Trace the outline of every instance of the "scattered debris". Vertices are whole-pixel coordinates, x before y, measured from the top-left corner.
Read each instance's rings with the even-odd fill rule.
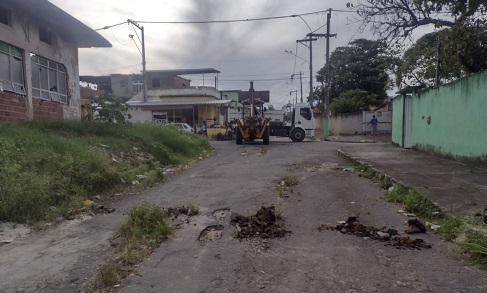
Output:
[[[408,225],[408,227],[405,231],[407,234],[424,233],[426,232],[426,228],[424,224],[420,221],[417,219],[412,219],[407,221]]]
[[[274,206],[266,207],[262,206],[257,212],[256,214],[249,217],[234,213],[231,214],[231,224],[235,225],[237,231],[235,237],[238,238],[253,238],[251,237],[269,238],[284,237],[288,233],[292,233],[283,228],[282,220],[278,220],[276,215]]]
[[[90,206],[95,203],[94,202],[94,201],[87,199],[83,201],[83,204],[86,206]]]
[[[103,205],[97,204],[92,203],[89,207],[85,207],[73,210],[70,210],[65,217],[68,220],[73,220],[75,219],[77,215],[86,214],[91,214],[92,216],[96,214],[102,214],[111,213],[115,211],[115,208],[111,208]],[[63,219],[59,219],[57,220],[61,220]]]
[[[415,238],[417,239],[411,239],[406,236],[399,236],[397,230],[391,228],[387,229],[386,227],[379,229],[372,226],[366,226],[358,222],[357,217],[350,217],[345,221],[341,221],[335,226],[330,226],[324,224],[317,228],[320,231],[328,230],[333,231],[339,231],[344,234],[354,235],[360,237],[375,240],[386,242],[385,246],[393,246],[399,249],[412,249],[431,248],[432,246],[425,243],[423,239]]]
[[[434,230],[432,231],[436,232],[442,227],[439,225],[435,224],[431,224],[430,226],[431,230]]]
[[[354,173],[356,170],[355,168],[351,167],[348,167],[341,169],[346,172]]]
[[[402,214],[405,216],[410,217],[417,217],[417,215],[413,213],[410,213],[403,209],[401,209],[397,211],[397,213]]]
[[[201,245],[205,245],[216,240],[217,240],[221,239],[224,226],[222,225],[212,225],[214,226],[209,226],[202,230],[200,234],[198,239]]]
[[[197,208],[189,206],[188,207],[182,206],[181,207],[177,207],[173,208],[174,207],[169,207],[167,210],[168,214],[173,217],[177,217],[180,215],[184,215],[188,216],[188,217],[197,215],[199,214],[199,210]]]

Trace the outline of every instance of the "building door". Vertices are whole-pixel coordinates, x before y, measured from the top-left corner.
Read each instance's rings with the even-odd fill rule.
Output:
[[[404,119],[403,128],[404,126],[403,133],[403,147],[407,149],[411,148],[412,146],[411,138],[412,122],[412,99],[411,95],[406,95],[404,99]]]

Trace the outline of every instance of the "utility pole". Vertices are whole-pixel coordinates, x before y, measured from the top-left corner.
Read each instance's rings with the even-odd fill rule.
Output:
[[[312,56],[312,42],[317,40],[317,38],[312,38],[311,34],[308,34],[308,39],[296,40],[296,42],[302,43],[309,42],[309,47],[308,45],[304,45],[307,46],[310,50],[310,60],[309,64],[310,74],[310,86],[309,99],[309,103],[313,102],[312,101],[313,95],[313,75]]]
[[[330,7],[327,14],[327,34],[313,34],[313,36],[320,37],[326,37],[326,78],[326,94],[324,104],[324,113],[325,117],[324,122],[324,140],[328,139],[329,135],[329,113],[330,115],[329,105],[331,85],[330,72],[331,72],[330,67],[331,69],[330,62],[330,37],[336,37],[336,34],[330,34],[330,27],[331,13],[332,9]]]
[[[139,26],[135,21],[129,19],[128,18],[127,23],[131,24],[136,27],[141,31],[141,35],[142,55],[142,63],[143,69],[142,73],[144,82],[143,87],[143,99],[145,103],[147,100],[147,83],[146,64],[145,44],[145,39],[144,28],[143,26]]]
[[[300,79],[300,93],[301,97],[300,102],[303,103],[303,98],[302,83],[302,72],[299,73]],[[293,80],[294,76],[298,74],[292,74],[291,76],[291,80]]]
[[[293,91],[290,91],[290,97],[294,91],[295,94],[295,103],[293,104],[297,104],[297,99],[298,101],[297,94],[298,91],[297,90],[293,90]]]
[[[330,117],[329,104],[331,87],[330,80],[330,62],[329,58],[330,52],[330,43],[329,39],[330,35],[330,25],[331,13],[332,9],[331,8],[328,10],[327,17],[327,27],[326,50],[326,79],[327,89],[325,101],[325,117],[326,115],[324,122],[324,140],[328,139],[329,135],[329,115]]]

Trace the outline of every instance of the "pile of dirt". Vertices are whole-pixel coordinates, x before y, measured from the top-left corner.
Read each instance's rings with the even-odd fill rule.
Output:
[[[275,206],[266,207],[262,206],[257,212],[256,214],[249,217],[234,213],[231,214],[231,224],[235,225],[237,230],[235,238],[251,238],[255,237],[266,238],[272,238],[283,237],[287,234],[292,232],[284,229],[282,220],[278,219],[275,213]]]
[[[344,234],[353,235],[360,237],[386,242],[385,246],[393,246],[399,249],[413,249],[430,248],[433,246],[426,244],[424,240],[419,238],[413,239],[407,236],[402,236],[398,235],[398,231],[394,229],[384,227],[380,229],[372,226],[366,226],[358,222],[357,217],[350,217],[345,221],[338,222],[337,226],[321,225],[318,229],[319,231],[328,230],[332,230],[339,231]]]

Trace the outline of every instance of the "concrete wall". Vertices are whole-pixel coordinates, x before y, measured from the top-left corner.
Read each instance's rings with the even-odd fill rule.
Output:
[[[462,159],[487,162],[487,136],[485,132],[487,125],[487,70],[439,87],[419,91],[412,94],[412,120],[411,141],[414,148]],[[401,116],[400,108],[394,108],[395,115]]]
[[[129,120],[130,122],[137,123],[152,122],[152,111],[148,110],[143,110],[142,108],[136,107],[129,107],[128,113],[132,116]]]
[[[136,94],[133,90],[133,86],[134,82],[139,82],[143,83],[143,79],[142,75],[136,74],[130,74],[126,75],[118,74],[114,74],[110,76],[111,81],[112,95],[115,97],[122,99],[128,99],[132,97]]]
[[[379,133],[391,133],[392,129],[392,111],[364,111],[366,112],[349,113],[345,113],[331,116],[329,123],[329,131],[331,135],[351,135],[367,133],[371,133],[371,126],[368,124],[374,114],[379,122],[377,129]],[[323,127],[323,120],[319,120],[316,124],[321,125],[321,130]]]
[[[138,92],[134,92],[133,84],[137,82],[143,84],[144,80],[142,74],[112,74],[110,77],[111,86],[112,90],[112,95],[123,100],[127,100],[133,97]],[[152,73],[153,74],[148,76],[148,90],[159,89],[179,89],[187,87],[190,87],[190,80],[185,79],[178,76],[159,75]],[[152,87],[152,78],[155,78],[159,80],[160,86],[156,88]]]
[[[42,117],[51,117],[53,109],[57,113],[62,113],[61,117],[80,119],[80,96],[79,85],[78,50],[76,45],[65,41],[54,31],[51,32],[52,36],[52,45],[43,42],[39,40],[39,24],[35,22],[33,17],[26,15],[20,11],[16,11],[6,4],[1,4],[12,11],[12,26],[0,24],[0,41],[19,49],[23,56],[24,84],[26,91],[26,114],[28,119],[32,119]],[[32,97],[31,63],[30,58],[31,53],[38,55],[64,65],[67,71],[68,98],[66,104],[48,101],[40,103],[41,100]],[[2,99],[10,95],[2,95]],[[39,112],[45,105],[46,108]]]
[[[185,97],[198,96],[196,97],[208,96],[209,100],[220,99],[220,92],[216,88],[212,87],[189,87],[187,88],[162,89],[158,90],[154,89],[148,93],[148,100],[158,100],[164,98],[168,98],[175,101],[178,97]]]
[[[347,135],[362,134],[362,129],[363,117],[361,112],[359,113],[350,113],[335,115],[331,115],[329,123],[329,133],[332,135]]]

